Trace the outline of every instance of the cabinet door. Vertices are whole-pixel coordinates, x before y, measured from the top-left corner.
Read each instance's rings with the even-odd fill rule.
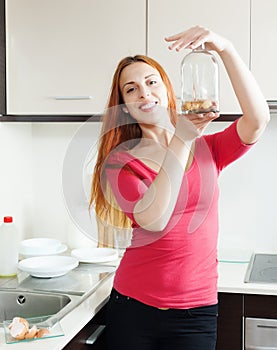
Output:
[[[91,336],[91,334],[95,332],[95,331],[99,325],[105,325],[105,322],[106,304],[95,316],[69,343],[62,349],[67,350],[104,350],[107,348],[106,346],[105,329],[103,332],[97,339],[94,344],[86,344],[87,339]]]
[[[242,350],[243,328],[243,295],[239,294],[227,293],[219,293],[218,300],[219,305],[218,320],[218,328],[217,343],[216,350]]]
[[[248,1],[232,0],[223,0],[225,1],[212,0],[208,1],[204,0],[193,1],[189,0],[167,0],[163,1],[155,0],[150,0],[149,5],[148,54],[158,60],[166,70],[172,81],[177,96],[181,96],[181,84],[180,67],[182,58],[188,53],[188,49],[180,53],[170,52],[167,48],[168,44],[162,39],[166,36],[180,32],[194,25],[200,25],[208,28],[227,38],[232,41],[245,63],[249,66],[250,38],[250,7]],[[222,63],[219,58],[220,68],[220,105],[221,113],[240,113],[241,111]]]
[[[277,100],[277,72],[276,68],[277,54],[277,46],[276,42],[277,24],[276,18],[277,8],[277,0],[267,0],[266,2],[262,0],[252,0],[251,23],[251,70],[259,83],[264,94],[267,100]]]
[[[6,4],[7,30],[7,114],[86,114],[101,113],[105,107],[114,70],[119,60],[125,56],[146,52],[146,14],[145,1],[127,0],[110,1],[96,0],[24,0],[7,0]]]
[[[244,317],[259,318],[270,318],[277,319],[277,296],[265,295],[245,295],[244,298]]]

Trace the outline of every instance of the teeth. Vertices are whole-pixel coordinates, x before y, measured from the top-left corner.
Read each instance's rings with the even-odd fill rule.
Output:
[[[147,109],[149,109],[155,106],[157,104],[154,102],[150,102],[152,103],[148,103],[146,104],[141,106],[141,108],[142,110]]]

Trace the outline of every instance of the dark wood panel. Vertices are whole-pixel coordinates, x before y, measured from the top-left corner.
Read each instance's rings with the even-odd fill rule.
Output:
[[[242,350],[242,335],[243,327],[242,329],[243,315],[243,297],[241,294],[225,293],[219,293],[218,299],[219,299],[218,331],[216,350]]]
[[[244,316],[246,317],[267,318],[277,318],[277,296],[263,295],[250,295],[248,294],[244,296]]]
[[[104,306],[86,326],[62,349],[67,350],[87,350],[91,349],[96,350],[104,350],[106,349],[105,336],[105,330],[93,345],[89,345],[85,343],[86,339],[88,339],[91,334],[96,330],[98,325],[105,325],[105,320],[106,306]]]
[[[0,118],[0,122],[44,122],[42,123],[49,122],[96,122],[101,121],[101,117],[103,117],[99,114],[94,114],[96,115],[5,115],[1,117]]]
[[[100,114],[93,115],[4,115],[0,118],[0,122],[83,122],[87,121],[92,122],[101,121],[102,115]],[[238,119],[241,115],[234,115],[224,114],[217,119],[212,122],[230,122]]]

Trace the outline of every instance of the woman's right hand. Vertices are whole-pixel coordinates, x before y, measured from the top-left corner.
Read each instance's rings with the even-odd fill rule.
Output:
[[[169,49],[172,50],[180,51],[185,48],[194,49],[204,44],[208,50],[212,50],[216,51],[220,54],[222,52],[227,48],[231,46],[231,43],[226,39],[222,37],[208,29],[200,26],[194,26],[182,32],[165,38],[166,41],[170,43]]]

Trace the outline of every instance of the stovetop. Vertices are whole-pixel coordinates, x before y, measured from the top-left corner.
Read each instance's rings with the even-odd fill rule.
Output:
[[[270,254],[254,253],[252,256],[248,266],[245,278],[245,282],[250,283],[250,282],[255,283],[277,283],[277,254]]]

